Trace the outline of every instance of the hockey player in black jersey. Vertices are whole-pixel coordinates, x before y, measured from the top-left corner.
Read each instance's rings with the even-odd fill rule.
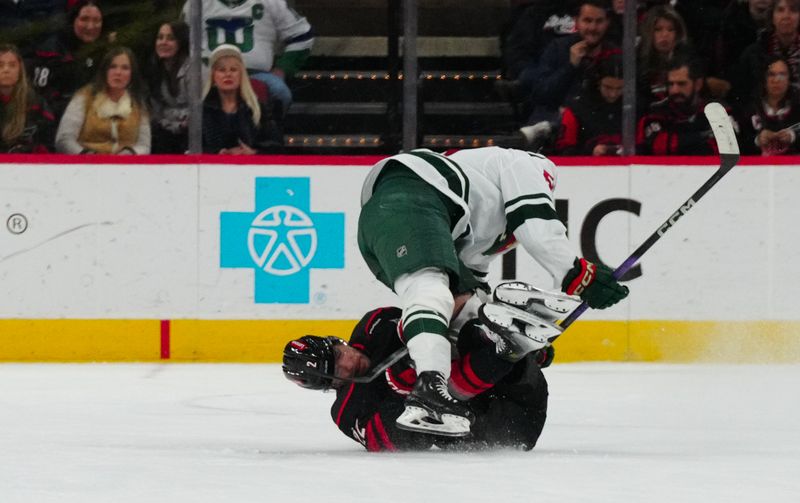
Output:
[[[541,369],[552,362],[553,349],[546,340],[561,332],[551,317],[541,315],[543,300],[528,310],[530,286],[520,283],[509,283],[495,290],[495,301],[482,305],[478,318],[465,323],[454,341],[449,390],[474,420],[469,436],[448,436],[434,427],[427,433],[399,428],[394,420],[404,412],[406,398],[414,387],[417,375],[408,355],[368,382],[354,382],[350,380],[366,374],[404,345],[401,323],[402,310],[395,307],[378,308],[365,314],[354,329],[348,343],[336,337],[305,336],[288,342],[284,351],[283,371],[287,378],[305,388],[321,390],[335,389],[337,397],[331,409],[331,418],[342,432],[371,451],[419,450],[433,447],[463,449],[510,447],[529,450],[534,447],[545,423],[548,397],[547,383]],[[525,299],[521,302],[515,301],[521,296]]]

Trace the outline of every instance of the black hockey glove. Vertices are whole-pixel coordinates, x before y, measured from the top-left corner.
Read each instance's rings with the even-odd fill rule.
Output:
[[[572,269],[566,274],[562,283],[562,291],[570,295],[577,295],[593,309],[604,309],[610,307],[626,297],[630,291],[626,286],[619,284],[617,280],[613,278],[611,269],[601,264],[596,264],[589,262],[582,258],[576,258]]]

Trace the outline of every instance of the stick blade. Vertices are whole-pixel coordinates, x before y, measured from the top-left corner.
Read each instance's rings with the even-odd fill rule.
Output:
[[[705,115],[712,129],[713,134],[716,140],[720,155],[739,155],[739,148],[734,131],[732,122],[725,109],[719,102],[712,102],[707,104],[704,110]]]

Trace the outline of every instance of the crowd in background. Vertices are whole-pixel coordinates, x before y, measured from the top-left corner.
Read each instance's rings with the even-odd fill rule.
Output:
[[[36,153],[41,152],[133,154],[187,152],[190,95],[188,89],[189,28],[185,21],[188,8],[184,0],[0,0],[0,152]],[[637,153],[661,155],[712,155],[716,148],[701,109],[710,100],[723,102],[735,119],[743,153],[770,155],[798,153],[800,121],[800,0],[639,0],[636,58]],[[520,130],[530,148],[558,155],[621,155],[623,76],[622,36],[625,0],[529,0],[512,2],[508,23],[501,36],[503,75],[497,90],[523,106],[527,119]],[[281,151],[283,120],[293,100],[288,80],[308,59],[314,36],[307,20],[288,7],[284,0],[203,1],[203,151],[209,153],[249,154]]]
[[[798,153],[800,122],[798,91],[800,84],[800,0],[640,0],[637,4],[638,31],[636,51],[637,154],[672,155],[707,155],[715,153],[715,143],[702,109],[710,100],[726,104],[737,126],[742,152],[758,156]],[[528,122],[521,130],[529,144],[549,153],[568,155],[617,155],[621,154],[623,71],[621,45],[621,29],[625,0],[581,0],[572,1],[535,0],[521,3],[504,37],[505,91],[527,107]]]
[[[0,153],[136,154],[183,154],[188,149],[189,90],[189,27],[185,21],[189,9],[183,0],[124,1],[74,0],[3,0],[0,7]],[[204,30],[203,114],[202,143],[204,153],[251,154],[275,152],[282,144],[281,120],[291,102],[291,93],[285,81],[309,57],[312,38],[309,22],[288,7],[284,0],[244,0],[240,2],[203,1]],[[250,20],[241,26],[235,20]]]

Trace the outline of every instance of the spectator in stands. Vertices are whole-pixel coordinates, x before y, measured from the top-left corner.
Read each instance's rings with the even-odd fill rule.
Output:
[[[11,43],[23,48],[22,53],[26,52],[22,44],[36,43],[58,31],[63,24],[67,1],[63,0],[0,0],[0,43]]]
[[[768,31],[763,32],[756,42],[747,47],[741,57],[736,70],[733,75],[733,97],[737,102],[746,103],[761,80],[762,74],[761,69],[765,67],[765,63],[769,56],[780,56],[788,63],[790,72],[790,84],[796,87],[800,85],[800,0],[776,0],[770,13],[771,27]]]
[[[535,108],[528,123],[535,124],[545,121],[553,123],[557,121],[559,116],[559,108],[580,91],[598,60],[620,52],[619,47],[605,39],[609,23],[608,4],[603,0],[581,0],[576,20],[576,33],[570,36],[553,40],[545,49],[536,68],[525,69],[526,77],[533,79],[532,100]]]
[[[556,152],[560,155],[585,155],[600,156],[621,154],[622,104],[623,81],[622,76],[622,61],[620,56],[615,55],[600,61],[597,65],[592,84],[574,98],[568,106],[564,108],[561,121],[561,131],[556,144]]]
[[[79,90],[72,98],[60,122],[56,136],[56,148],[59,152],[73,154],[149,154],[151,143],[150,123],[140,75],[133,52],[125,47],[117,47],[109,51],[103,59],[92,82]]]
[[[114,0],[103,3],[104,24],[114,43],[131,48],[139,61],[146,61],[152,50],[152,39],[150,35],[156,31],[161,24],[178,19],[180,15],[183,0]]]
[[[269,116],[269,108],[261,106],[246,72],[241,51],[235,45],[221,44],[211,53],[210,62],[211,73],[204,86],[203,119],[203,152],[216,154],[249,155],[260,153],[279,145],[281,140],[280,132]]]
[[[281,118],[292,103],[292,94],[286,82],[305,62],[310,54],[313,41],[312,29],[307,20],[288,7],[285,0],[242,0],[235,2],[215,0],[202,0],[202,13],[205,26],[203,33],[203,56],[208,57],[211,51],[222,44],[236,45],[242,52],[244,63],[251,77],[264,83],[268,89],[270,100],[275,106],[275,111]],[[184,14],[188,16],[189,2],[184,6]],[[283,47],[281,53],[277,54],[279,47]]]
[[[185,153],[188,146],[188,128],[189,100],[187,84],[189,45],[189,27],[181,20],[160,25],[154,44],[154,51],[149,60],[147,75],[150,93],[149,105],[150,105],[152,136],[152,153]]]
[[[742,114],[740,122],[742,131],[741,140],[742,152],[746,154],[775,155],[800,153],[800,138],[797,133],[800,128],[800,104],[797,90],[789,85],[789,64],[779,56],[773,56],[768,59],[763,78],[758,87],[758,92]]]
[[[612,0],[609,12],[609,27],[607,33],[607,38],[615,44],[621,46],[622,44],[624,32],[624,22],[625,0]]]
[[[96,0],[80,0],[71,7],[68,13],[68,24],[62,32],[50,38],[35,50],[29,65],[32,70],[32,82],[36,90],[49,104],[57,117],[61,116],[74,92],[93,78],[96,65],[101,59],[106,47],[103,35],[103,15]]]
[[[523,7],[513,12],[511,23],[507,36],[501,42],[503,59],[505,67],[504,77],[510,81],[520,78],[521,71],[529,67],[535,67],[544,49],[552,40],[573,34],[575,31],[574,0],[532,0]]]
[[[640,30],[641,34],[637,57],[637,81],[638,93],[642,109],[646,110],[651,104],[661,102],[667,99],[666,72],[674,58],[686,58],[690,56],[690,52],[685,25],[680,15],[671,7],[667,5],[657,5],[650,9],[646,14]]]
[[[671,0],[665,3],[671,4],[684,20],[686,24],[688,37],[698,55],[707,63],[706,59],[711,55],[720,32],[722,16],[724,10],[731,1],[741,1],[739,0]]]
[[[708,122],[703,112],[706,102],[701,95],[704,84],[704,76],[701,69],[701,64],[697,59],[688,61],[674,61],[667,73],[668,99],[664,102],[653,106],[649,112],[642,117],[637,128],[637,149],[640,154],[661,155],[711,155],[716,153],[716,145]]]
[[[732,75],[739,58],[748,46],[756,42],[759,33],[765,30],[770,26],[769,15],[774,0],[750,0],[746,2],[732,1],[724,11],[721,23],[720,33],[711,56],[710,74],[706,81],[713,96],[725,97],[730,90]]]
[[[684,20],[686,24],[688,38],[691,42],[693,51],[703,64],[705,76],[704,92],[715,99],[719,100],[724,98],[728,90],[716,72],[709,73],[709,68],[713,68],[715,51],[721,28],[721,23],[724,11],[731,2],[746,1],[744,0],[671,0],[667,2],[674,7]]]
[[[24,64],[19,51],[15,46],[0,43],[0,153],[39,153],[48,151],[52,142],[55,119],[43,101],[36,95],[27,78]]]

